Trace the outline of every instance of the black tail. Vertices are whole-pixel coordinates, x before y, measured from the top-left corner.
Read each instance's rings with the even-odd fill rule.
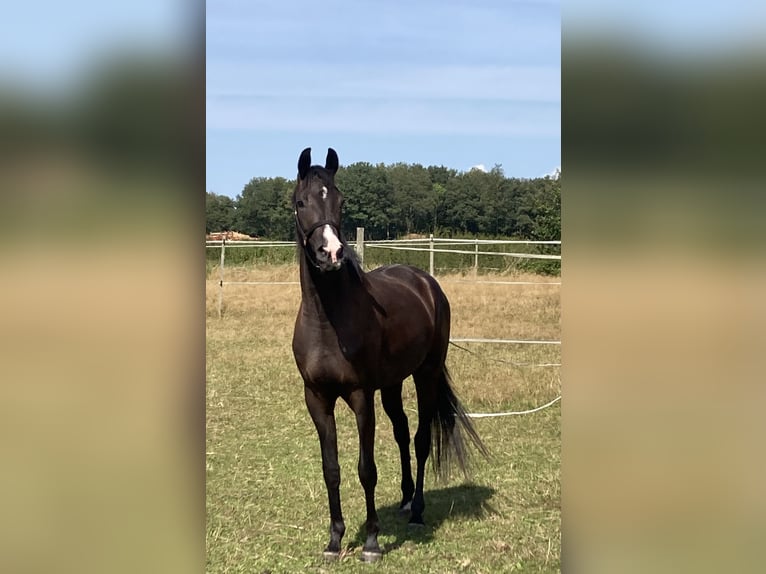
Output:
[[[432,424],[432,461],[435,472],[442,479],[448,478],[453,461],[457,462],[466,479],[469,473],[469,453],[465,439],[466,436],[475,448],[485,457],[489,457],[489,452],[482,442],[471,421],[453,390],[450,376],[445,365],[438,384],[437,409]]]

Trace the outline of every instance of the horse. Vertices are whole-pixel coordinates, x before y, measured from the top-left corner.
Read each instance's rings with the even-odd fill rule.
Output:
[[[383,557],[378,541],[379,525],[374,493],[378,477],[374,453],[375,416],[374,395],[379,389],[384,410],[392,422],[394,438],[400,450],[402,499],[399,507],[402,514],[410,512],[410,525],[423,525],[425,464],[430,454],[435,473],[446,476],[451,462],[456,461],[467,477],[468,441],[486,457],[488,453],[454,391],[445,363],[450,335],[450,304],[438,283],[430,274],[409,265],[388,265],[365,273],[352,249],[341,234],[343,196],[334,183],[339,164],[337,152],[329,147],[324,167],[311,164],[311,148],[305,148],[299,156],[297,182],[292,196],[301,287],[301,300],[295,324],[292,346],[295,361],[304,383],[304,400],[319,437],[323,475],[328,495],[330,518],[330,540],[323,554],[329,561],[339,556],[345,529],[339,490],[340,480],[334,408],[339,397],[354,411],[359,437],[358,474],[366,499],[366,540],[360,558],[371,563]],[[412,374],[416,389],[418,424],[415,436],[416,480],[412,481],[409,426],[402,402],[403,381]]]

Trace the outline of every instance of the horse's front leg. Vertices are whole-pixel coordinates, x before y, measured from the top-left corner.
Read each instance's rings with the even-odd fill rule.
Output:
[[[329,397],[306,385],[305,390],[305,399],[309,412],[317,430],[321,446],[323,474],[328,494],[330,517],[330,540],[324,552],[325,557],[329,559],[337,558],[340,552],[342,539],[345,532],[345,526],[342,514],[339,488],[340,484],[340,467],[338,461],[336,426],[334,414],[334,408],[337,397]]]
[[[375,419],[374,402],[374,390],[367,391],[359,389],[350,394],[348,401],[355,414],[359,433],[360,445],[358,468],[359,478],[365,492],[366,506],[366,524],[367,538],[362,551],[362,559],[367,562],[374,562],[381,558],[382,554],[378,541],[379,521],[375,503],[375,489],[377,482],[377,470],[374,458]]]

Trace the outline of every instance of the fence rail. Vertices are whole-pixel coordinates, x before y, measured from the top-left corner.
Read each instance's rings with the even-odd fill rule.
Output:
[[[474,269],[477,273],[479,256],[493,256],[545,260],[561,260],[561,255],[480,250],[480,246],[499,245],[534,245],[561,246],[561,240],[534,241],[530,240],[510,240],[437,238],[431,235],[427,238],[419,238],[391,240],[364,241],[364,228],[357,228],[356,241],[348,242],[354,249],[363,265],[365,248],[384,249],[399,251],[429,252],[429,272],[434,275],[434,255],[438,253],[468,255],[474,255]],[[206,240],[206,249],[220,249],[218,309],[218,316],[222,315],[224,285],[294,285],[298,282],[230,281],[225,281],[225,253],[228,248],[262,248],[295,247],[295,241],[231,240],[219,239],[217,240]],[[471,283],[479,283],[503,285],[561,285],[561,281],[549,282],[507,281],[481,281],[475,280]],[[449,247],[462,247],[473,244],[474,250],[460,249],[449,249]],[[450,280],[454,282],[465,282],[465,280]]]
[[[364,242],[364,228],[357,228],[356,242],[349,242],[363,264],[365,248],[423,252],[429,252],[429,272],[434,275],[434,253],[445,253],[474,255],[474,269],[478,271],[478,256],[495,256],[532,259],[561,260],[561,255],[509,252],[494,252],[480,250],[480,246],[497,245],[561,245],[561,240],[541,241],[436,238],[432,235],[428,238],[371,241]],[[230,241],[222,240],[206,240],[206,248],[220,249],[218,308],[218,317],[222,316],[224,285],[299,285],[298,281],[226,281],[224,272],[225,264],[225,253],[227,249],[248,247],[269,248],[296,246],[294,241],[264,241],[258,240]],[[449,339],[452,344],[463,343],[529,345],[562,345],[560,340],[527,340],[454,337]],[[496,417],[534,413],[549,407],[562,399],[560,394],[547,404],[528,410],[497,413],[468,413],[469,417],[475,418]],[[561,286],[561,281],[540,282],[526,281],[511,281],[447,280],[456,283],[473,283],[503,285],[540,285]],[[560,362],[533,366],[560,367]],[[473,245],[473,251],[463,248],[468,245]],[[459,247],[464,249],[449,249],[446,247]]]
[[[398,250],[419,252],[440,253],[466,254],[469,255],[488,255],[503,256],[519,258],[540,259],[558,260],[562,259],[560,255],[535,254],[529,253],[493,252],[446,249],[442,249],[431,246],[424,248],[387,245],[382,245],[374,243],[369,243],[365,247],[384,248],[394,250]]]
[[[434,238],[397,239],[391,240],[376,240],[366,241],[364,245],[375,245],[382,246],[392,244],[425,243],[456,244],[454,245],[469,244],[526,245],[562,245],[560,240],[543,241],[527,240],[504,240],[484,239]],[[225,240],[206,240],[206,246],[211,247],[218,247],[224,243],[229,246],[282,246],[295,245],[295,241],[261,240],[235,240],[229,241]],[[351,246],[356,242],[350,241]]]
[[[364,228],[357,228],[356,241],[347,242],[353,247],[363,264],[365,248],[382,249],[429,253],[429,272],[434,276],[434,253],[440,253],[458,255],[474,255],[474,269],[478,272],[478,262],[479,256],[490,256],[553,261],[561,261],[561,254],[548,254],[481,250],[479,246],[532,245],[561,246],[561,240],[547,240],[543,241],[523,240],[464,239],[456,238],[437,238],[432,235],[428,238],[364,241]],[[206,248],[221,248],[222,256],[226,248],[243,248],[247,247],[270,248],[295,246],[295,242],[289,241],[233,240],[206,240]],[[471,244],[474,250],[460,249],[450,249],[450,247],[464,247]]]

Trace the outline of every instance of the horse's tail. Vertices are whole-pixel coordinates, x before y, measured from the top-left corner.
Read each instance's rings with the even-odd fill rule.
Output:
[[[479,436],[465,410],[454,391],[450,376],[445,364],[437,384],[437,407],[432,423],[432,460],[434,469],[437,475],[445,479],[449,476],[450,468],[453,462],[457,463],[466,478],[469,470],[469,452],[467,448],[466,438],[483,456],[489,457],[489,453]]]

